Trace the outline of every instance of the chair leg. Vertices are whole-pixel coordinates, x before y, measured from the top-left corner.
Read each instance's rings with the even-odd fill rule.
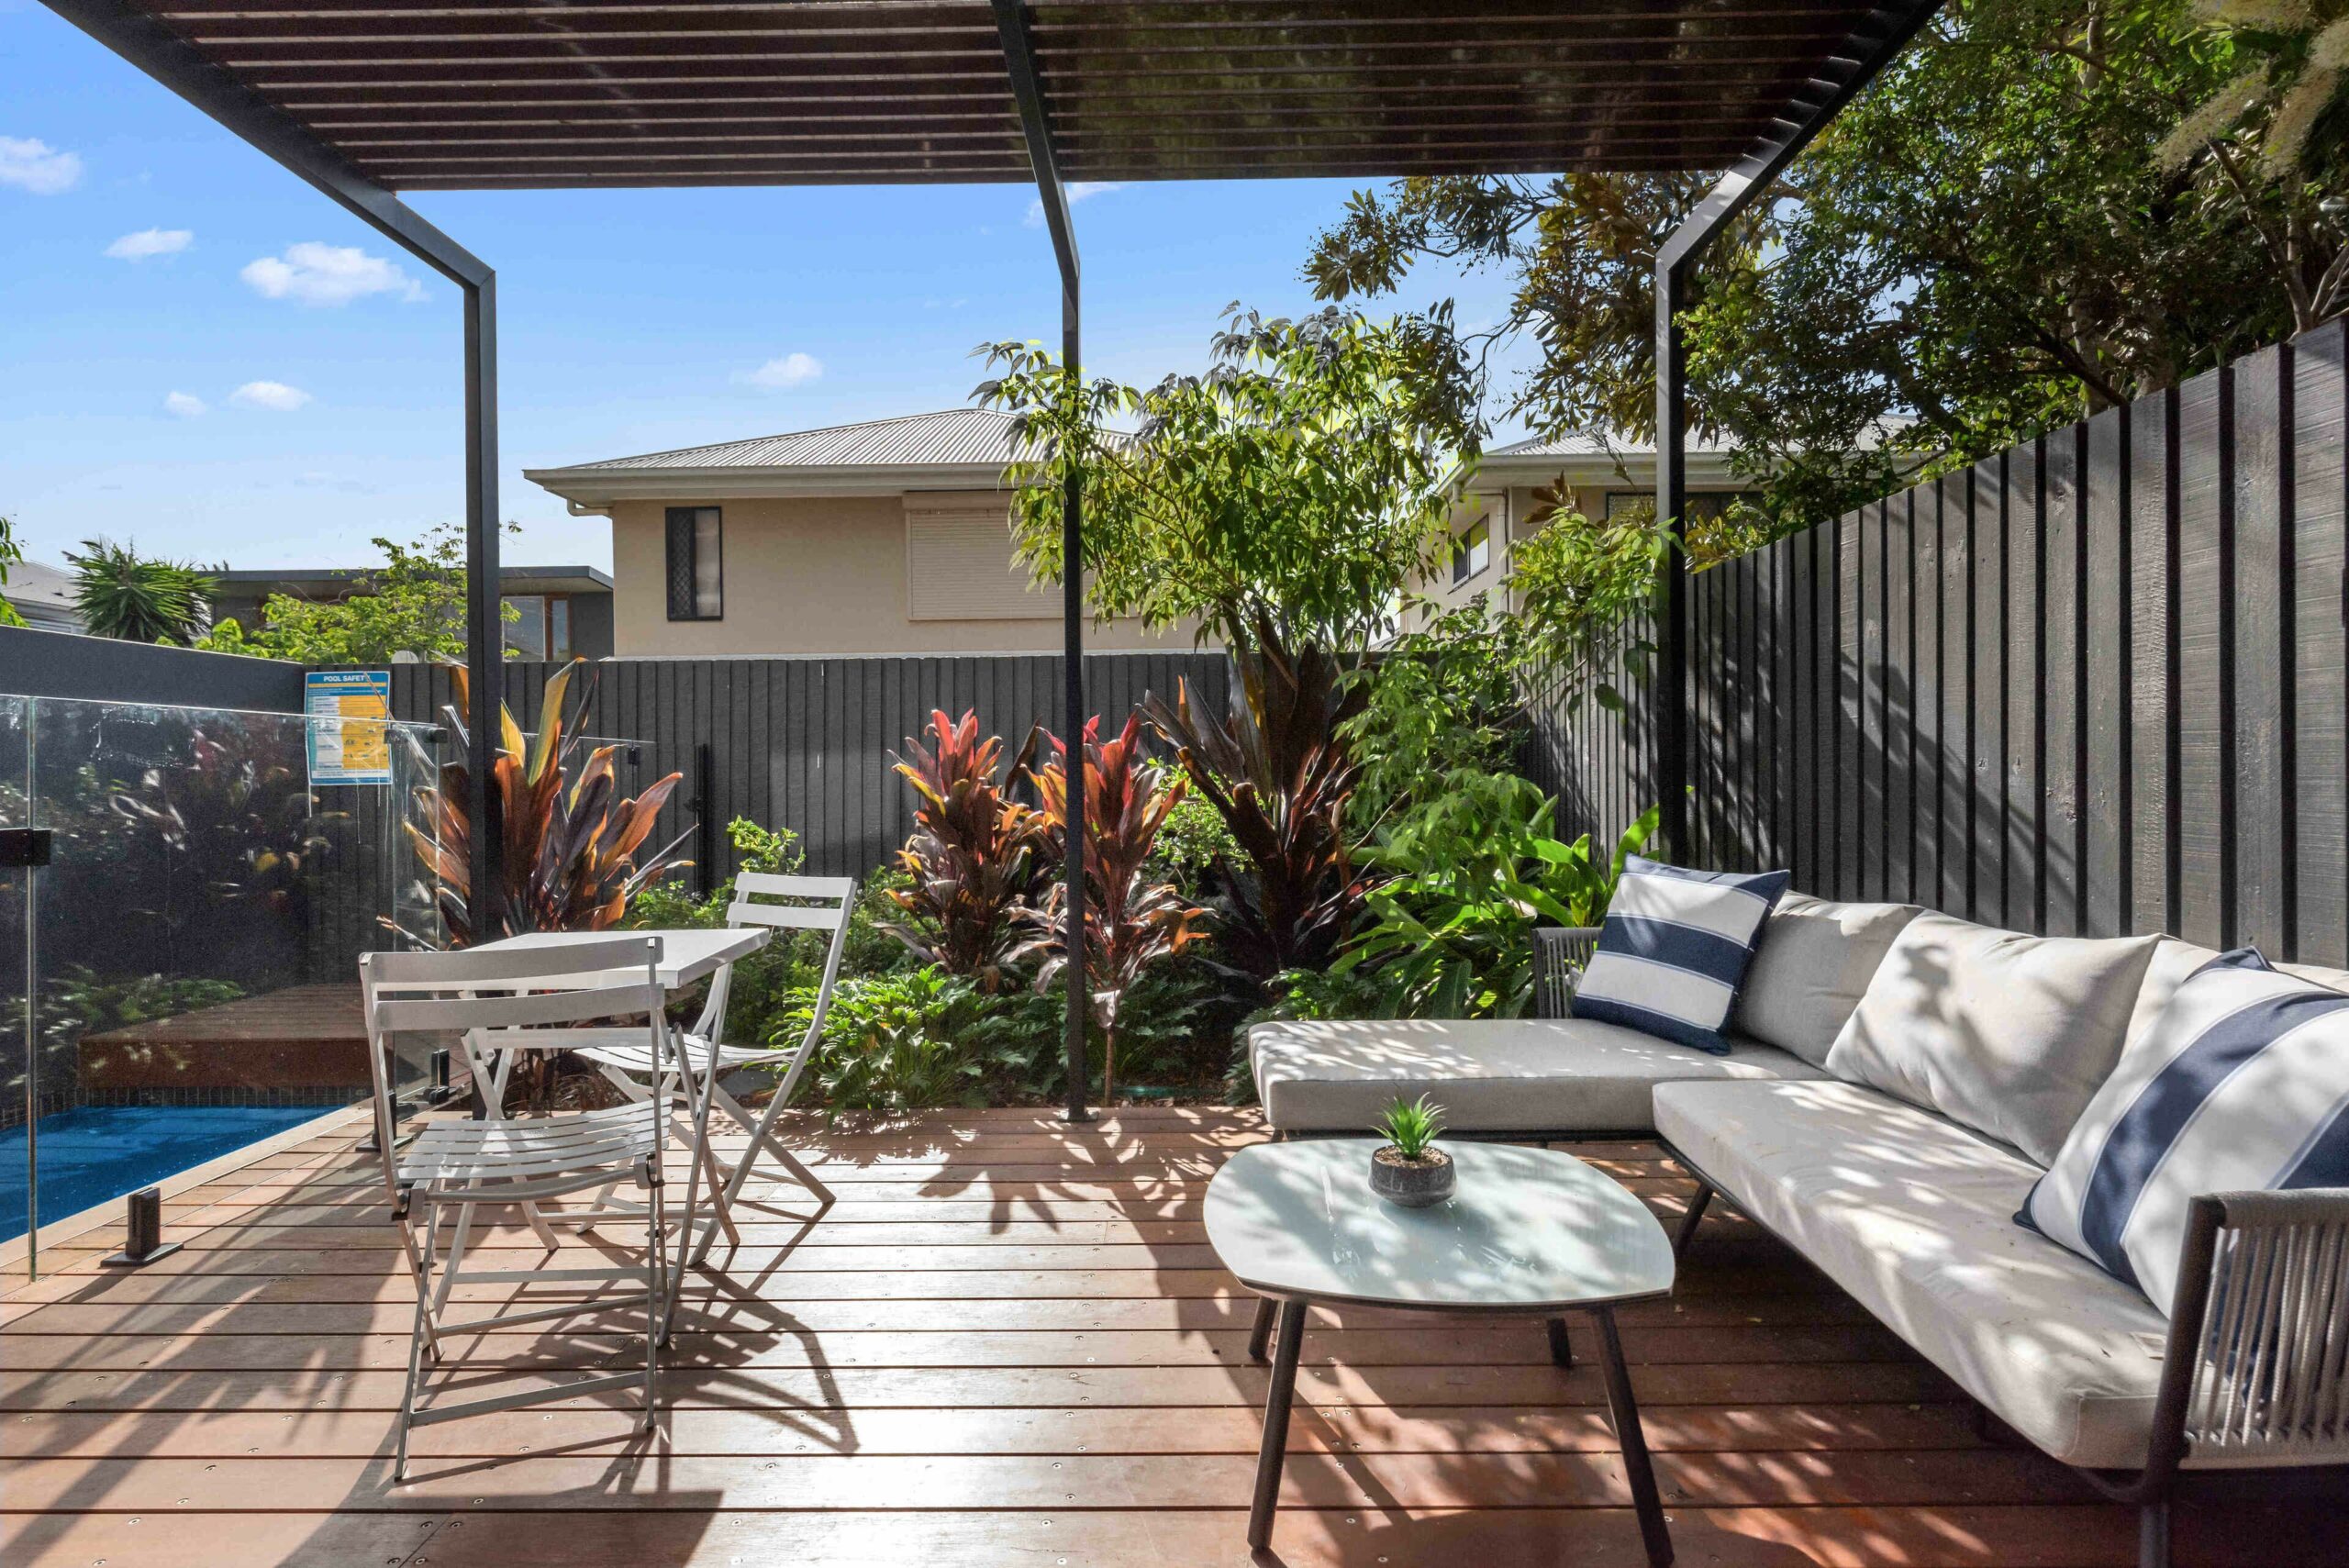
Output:
[[[1698,1178],[1698,1189],[1679,1223],[1673,1239],[1673,1249],[1676,1263],[1683,1257],[1692,1242],[1715,1191],[1710,1184]]]
[[[2140,1505],[2138,1568],[2169,1568],[2171,1559],[2170,1503],[2165,1492]]]
[[[439,1223],[439,1210],[436,1206],[427,1228],[423,1255],[426,1261],[425,1273],[419,1277],[403,1395],[397,1418],[393,1482],[404,1484],[407,1477],[408,1444],[426,1340],[431,1333],[428,1307],[431,1283],[429,1277]]]
[[[665,1300],[668,1271],[662,1183],[656,1179],[650,1189],[647,1266],[646,1318],[646,1359],[644,1386],[644,1425],[648,1430],[657,1423],[658,1401],[657,1390],[659,1350],[664,1337]]]

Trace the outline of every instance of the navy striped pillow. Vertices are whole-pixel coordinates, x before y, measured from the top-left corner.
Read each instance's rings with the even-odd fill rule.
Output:
[[[1593,956],[1575,988],[1573,1016],[1609,1022],[1721,1055],[1730,1049],[1723,1031],[1768,916],[1788,884],[1787,871],[1745,874],[1693,871],[1632,855],[1617,886]]]
[[[2017,1219],[2137,1287],[2165,1312],[2171,1310],[2190,1199],[2215,1192],[2349,1186],[2349,996],[2277,972],[2253,948],[2216,957],[2184,982],[2154,1023],[2132,1042],[2032,1192]]]

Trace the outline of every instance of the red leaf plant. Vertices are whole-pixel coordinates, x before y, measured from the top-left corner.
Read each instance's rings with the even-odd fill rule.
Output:
[[[1020,915],[1050,868],[1043,857],[1048,825],[1042,814],[1012,799],[1005,787],[1026,771],[1017,760],[1005,776],[1000,737],[981,738],[974,709],[953,721],[941,710],[930,715],[928,747],[909,737],[895,766],[918,796],[914,832],[895,858],[913,884],[890,895],[910,919],[885,927],[924,962],[975,982],[984,992],[1000,992],[1029,933]]]
[[[1105,743],[1097,739],[1098,719],[1088,723],[1083,745],[1085,774],[1085,961],[1095,1018],[1104,1036],[1102,1098],[1113,1098],[1119,1006],[1123,994],[1151,964],[1203,938],[1206,911],[1182,899],[1172,885],[1147,883],[1143,874],[1156,835],[1186,787],[1177,770],[1148,762],[1143,753],[1140,714],[1130,717],[1119,735]],[[1064,884],[1055,884],[1029,920],[1042,930],[1026,949],[1044,958],[1037,981],[1040,989],[1062,972],[1067,962],[1068,927]],[[1045,815],[1056,827],[1067,822],[1066,744],[1054,737],[1050,743],[1058,759],[1033,773]]]

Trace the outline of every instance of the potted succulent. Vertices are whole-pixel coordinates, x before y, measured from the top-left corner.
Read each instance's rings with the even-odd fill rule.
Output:
[[[1442,1128],[1442,1110],[1422,1095],[1414,1103],[1397,1098],[1373,1128],[1388,1140],[1373,1151],[1370,1167],[1371,1189],[1386,1201],[1407,1207],[1428,1207],[1447,1200],[1454,1191],[1456,1173],[1451,1156],[1432,1142]]]

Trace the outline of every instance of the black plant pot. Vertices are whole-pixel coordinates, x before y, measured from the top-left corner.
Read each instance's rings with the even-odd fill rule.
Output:
[[[1418,1161],[1404,1159],[1390,1143],[1375,1150],[1371,1157],[1369,1184],[1373,1191],[1386,1201],[1406,1207],[1425,1207],[1442,1203],[1453,1195],[1456,1183],[1456,1169],[1449,1154],[1431,1147]]]

